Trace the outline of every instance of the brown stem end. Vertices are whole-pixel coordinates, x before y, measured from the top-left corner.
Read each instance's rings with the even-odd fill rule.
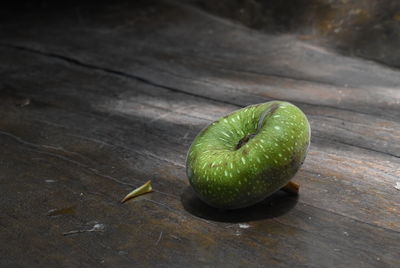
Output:
[[[282,188],[280,189],[288,193],[297,195],[299,192],[300,185],[299,184],[292,181],[289,182],[289,183]]]

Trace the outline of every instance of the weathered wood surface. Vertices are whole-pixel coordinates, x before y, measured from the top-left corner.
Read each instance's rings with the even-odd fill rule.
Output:
[[[301,40],[295,35],[268,35],[211,15],[193,6],[170,2],[146,2],[139,4],[123,3],[73,7],[53,10],[41,9],[13,16],[5,16],[0,26],[0,140],[2,151],[0,158],[0,266],[86,266],[181,267],[190,266],[223,267],[309,266],[314,267],[400,267],[400,191],[394,187],[400,180],[400,72],[370,61],[344,56]],[[201,203],[189,188],[184,169],[186,151],[198,131],[218,117],[249,104],[271,100],[282,99],[295,103],[308,115],[312,129],[312,143],[308,157],[295,179],[302,187],[298,198],[280,192],[251,208],[229,212],[217,211]],[[121,205],[119,201],[125,194],[150,179],[153,181],[154,192]],[[72,230],[93,230],[76,234],[62,235]]]

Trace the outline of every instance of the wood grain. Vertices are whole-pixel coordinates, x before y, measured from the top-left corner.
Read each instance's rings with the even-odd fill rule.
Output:
[[[259,32],[211,15],[195,7],[174,2],[120,3],[114,5],[80,6],[78,18],[75,7],[53,10],[37,10],[22,17],[11,18],[1,25],[0,38],[0,140],[2,151],[0,158],[1,208],[0,231],[0,250],[2,266],[83,266],[200,267],[286,267],[291,266],[332,267],[396,267],[400,265],[400,193],[394,186],[400,177],[400,77],[398,71],[366,60],[348,57],[300,40],[295,35],[271,35]],[[238,108],[273,99],[285,99],[297,105],[308,115],[312,129],[312,143],[307,159],[295,179],[301,185],[299,197],[280,192],[251,208],[228,212],[214,210],[199,201],[189,186],[185,173],[186,152],[196,134],[210,122]],[[150,178],[153,182],[154,192],[121,205],[118,200]],[[62,235],[73,230],[83,231],[73,235]]]

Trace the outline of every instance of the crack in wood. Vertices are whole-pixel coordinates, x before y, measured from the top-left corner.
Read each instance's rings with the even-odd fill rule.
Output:
[[[342,214],[332,210],[318,207],[309,203],[302,201],[298,203],[311,207],[315,209],[331,213],[341,217],[347,218],[353,220],[353,221],[368,225],[369,226],[387,231],[398,234],[400,234],[400,231],[399,231],[382,226],[372,223],[360,220],[360,219],[352,217],[352,216],[346,214]]]
[[[378,150],[372,148],[366,147],[360,145],[348,143],[347,142],[336,139],[328,138],[324,136],[315,135],[314,133],[313,137],[315,137],[328,141],[343,144],[348,146],[353,147],[359,148],[368,151],[378,153],[393,157],[397,158],[398,159],[400,158],[400,154],[399,156],[391,153]]]
[[[115,70],[109,68],[103,67],[98,66],[82,62],[76,59],[55,53],[45,52],[38,50],[21,46],[1,43],[0,44],[1,47],[14,49],[28,52],[65,61],[66,62],[83,67],[95,70],[102,71],[106,73],[130,79],[134,79],[136,80],[152,86],[165,89],[173,92],[177,92],[188,95],[205,99],[210,101],[222,103],[239,107],[244,107],[242,105],[232,102],[221,100],[198,94],[163,85],[160,84],[145,78],[121,71]]]
[[[203,99],[215,102],[217,102],[242,108],[246,106],[241,103],[218,99],[203,95],[160,84],[145,78],[129,73],[105,67],[98,66],[91,64],[85,63],[77,59],[59,54],[50,52],[46,52],[32,48],[4,43],[0,43],[0,47],[9,48],[19,50],[57,59],[82,67],[94,70],[102,71],[109,74],[136,80],[155,87]],[[304,102],[296,100],[291,102],[297,105],[302,105],[319,107],[323,107],[351,112],[358,114],[374,116],[378,116],[381,114],[370,113],[364,112],[343,107],[339,107],[331,105]],[[246,73],[269,77],[275,77],[283,79],[287,79],[304,82],[313,82],[312,80],[302,79],[276,74],[269,74],[250,71],[243,70],[225,69],[227,71],[242,73]],[[332,86],[338,86],[334,84],[321,81],[317,81],[317,83]],[[274,100],[284,100],[280,98],[274,98],[268,97],[268,99],[263,101]],[[233,88],[229,89],[241,92],[240,90]],[[256,94],[250,94],[253,96],[259,96]]]

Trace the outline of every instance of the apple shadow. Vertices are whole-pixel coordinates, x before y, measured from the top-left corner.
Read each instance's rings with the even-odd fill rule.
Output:
[[[283,191],[279,191],[268,197],[262,201],[252,206],[245,208],[233,210],[228,210],[218,209],[210,206],[198,198],[192,188],[189,185],[182,194],[181,197],[181,201],[185,210],[195,216],[203,219],[221,222],[237,223],[240,222],[251,221],[274,218],[285,214],[291,210],[298,202],[298,195],[289,194]]]

